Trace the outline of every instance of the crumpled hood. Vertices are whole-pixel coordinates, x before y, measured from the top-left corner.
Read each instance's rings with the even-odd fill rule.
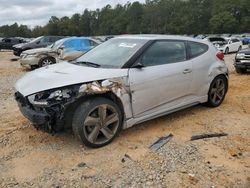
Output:
[[[26,54],[32,54],[43,53],[47,53],[52,51],[52,49],[50,48],[35,48],[37,49],[32,49],[24,51],[23,53]]]
[[[93,81],[105,79],[122,77],[127,76],[129,70],[125,69],[112,69],[96,68],[78,65],[73,64],[65,62],[60,63],[37,69],[28,73],[16,82],[15,90],[21,93],[22,95],[27,96],[38,92],[70,85],[78,84]]]

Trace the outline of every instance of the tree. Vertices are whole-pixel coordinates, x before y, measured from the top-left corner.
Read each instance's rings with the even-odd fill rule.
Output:
[[[225,33],[243,33],[250,32],[250,5],[249,0],[146,0],[145,3],[136,2],[130,3],[129,2],[124,5],[118,4],[113,7],[107,5],[101,9],[91,10],[92,11],[86,9],[81,13],[74,14],[70,17],[65,16],[61,18],[54,17],[53,15],[45,26],[37,26],[31,29],[24,25],[19,25],[15,23],[11,25],[4,25],[0,27],[0,36],[5,37],[15,36],[32,37],[43,35],[85,36],[104,35],[109,35],[142,33],[175,34]]]

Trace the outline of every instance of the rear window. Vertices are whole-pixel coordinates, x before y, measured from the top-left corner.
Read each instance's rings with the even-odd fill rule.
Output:
[[[197,42],[193,42],[189,41],[188,43],[190,52],[190,58],[194,58],[203,54],[208,50],[208,46],[205,44]]]

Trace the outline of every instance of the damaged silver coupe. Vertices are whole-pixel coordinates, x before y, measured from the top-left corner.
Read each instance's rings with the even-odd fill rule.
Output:
[[[139,123],[195,105],[204,103],[212,107],[217,107],[223,102],[228,86],[228,70],[224,62],[224,57],[222,53],[217,51],[210,43],[186,37],[158,35],[126,35],[109,40],[93,49],[74,61],[47,66],[28,73],[16,83],[16,90],[15,97],[21,111],[36,127],[52,133],[67,129],[72,129],[76,137],[80,138],[84,144],[90,147],[101,147],[111,142],[121,129],[125,129]]]

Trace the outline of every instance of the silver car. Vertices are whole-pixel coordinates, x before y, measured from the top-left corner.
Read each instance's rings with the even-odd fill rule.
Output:
[[[186,37],[159,35],[126,35],[115,38],[103,43],[74,61],[47,66],[28,73],[15,84],[16,91],[15,96],[21,111],[35,126],[49,132],[55,132],[72,127],[74,133],[86,145],[90,147],[101,147],[111,142],[121,129],[125,129],[142,122],[164,115],[198,104],[205,104],[211,107],[218,107],[223,101],[228,89],[228,70],[224,62],[224,54],[216,50],[211,43]]]

